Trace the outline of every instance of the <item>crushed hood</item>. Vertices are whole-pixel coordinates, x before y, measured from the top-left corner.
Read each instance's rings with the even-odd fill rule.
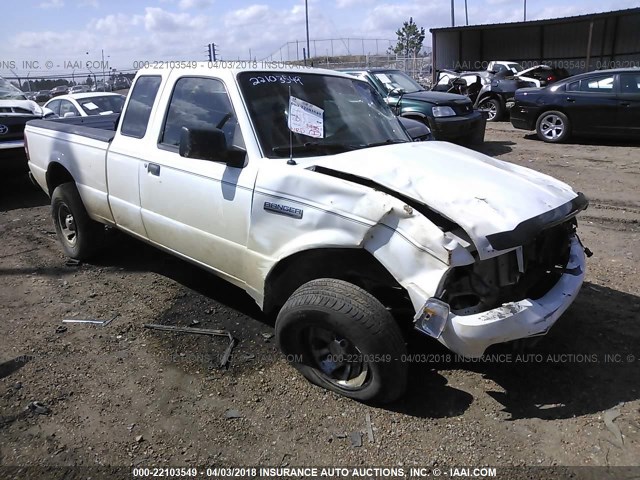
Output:
[[[4,116],[11,115],[30,115],[43,116],[43,109],[35,102],[31,100],[5,99],[7,100],[0,100],[0,115]]]
[[[542,173],[495,159],[468,149],[444,142],[431,141],[399,144],[353,151],[334,156],[299,159],[299,164],[307,168],[315,165],[369,180],[425,205],[461,226],[474,242],[481,258],[489,256],[496,250],[487,237],[514,230],[523,223],[536,217],[548,218],[549,212],[574,201],[578,196],[568,185]]]

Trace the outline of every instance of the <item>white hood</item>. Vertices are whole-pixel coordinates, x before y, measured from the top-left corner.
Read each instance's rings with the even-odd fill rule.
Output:
[[[487,235],[513,230],[520,223],[554,209],[575,199],[577,195],[568,185],[542,173],[495,159],[468,149],[444,142],[431,141],[400,144],[354,151],[330,157],[316,157],[312,159],[300,159],[299,164],[306,166],[317,165],[371,180],[428,206],[461,226],[473,240],[480,253],[489,253],[494,251],[487,239]]]

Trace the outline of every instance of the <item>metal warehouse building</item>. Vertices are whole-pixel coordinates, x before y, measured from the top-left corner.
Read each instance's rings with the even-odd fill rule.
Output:
[[[525,68],[541,63],[568,69],[573,74],[595,69],[640,66],[640,7],[603,13],[544,20],[431,29],[434,72],[441,69],[473,70],[486,68],[489,60],[508,60],[520,62]]]

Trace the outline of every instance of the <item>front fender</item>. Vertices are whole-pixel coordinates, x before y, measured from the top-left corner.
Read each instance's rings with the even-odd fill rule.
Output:
[[[473,263],[473,258],[460,244],[448,237],[432,222],[397,198],[369,187],[297,167],[273,168],[259,174],[253,201],[251,226],[247,248],[255,254],[255,260],[247,272],[247,282],[253,291],[252,295],[262,306],[265,280],[278,263],[301,251],[323,248],[362,248],[371,253],[410,295],[416,309],[424,303],[424,296],[434,294],[442,277],[451,265]]]

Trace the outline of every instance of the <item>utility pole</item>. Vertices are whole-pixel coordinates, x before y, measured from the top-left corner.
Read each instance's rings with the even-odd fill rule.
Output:
[[[451,0],[451,26],[454,27],[455,25],[455,9],[454,0]]]
[[[524,20],[526,23],[526,13],[527,7],[526,0],[524,0]]]
[[[306,42],[307,46],[306,50],[307,54],[307,57],[310,57],[310,48],[309,33],[309,29],[308,8],[308,0],[305,0],[305,8],[306,28]],[[306,66],[306,59],[304,63]]]

